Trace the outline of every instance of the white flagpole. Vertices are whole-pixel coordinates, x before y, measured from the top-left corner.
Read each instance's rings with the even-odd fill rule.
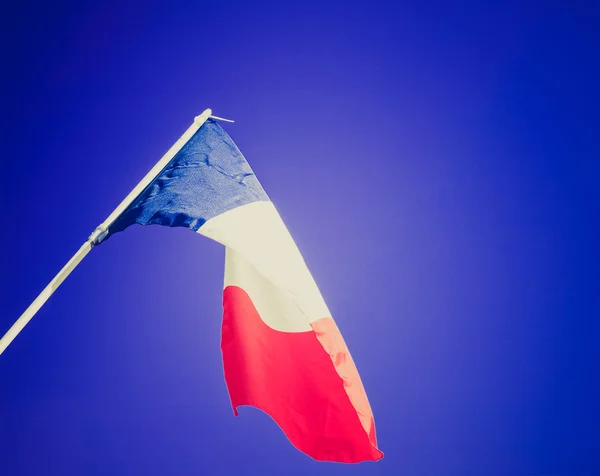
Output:
[[[100,243],[106,236],[110,227],[116,220],[149,184],[155,179],[171,160],[192,137],[212,114],[211,109],[207,109],[195,118],[193,123],[186,131],[116,208],[103,223],[99,225],[77,252],[44,289],[0,340],[0,356],[8,346],[22,330],[54,292],[96,244]]]

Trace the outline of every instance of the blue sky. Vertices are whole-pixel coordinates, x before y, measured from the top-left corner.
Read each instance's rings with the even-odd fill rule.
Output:
[[[184,229],[135,226],[92,251],[0,359],[0,458],[3,475],[314,475],[523,476],[600,474],[598,218],[600,67],[600,9],[596,2],[523,2],[98,2],[14,3],[5,16],[3,164],[2,199],[4,213],[1,332],[7,329],[98,225],[206,106],[237,122],[223,125],[246,157],[295,238],[351,350],[374,411],[383,461],[350,466],[314,462],[293,448],[269,416],[247,407],[234,418],[224,382],[219,348],[224,251],[221,246]]]

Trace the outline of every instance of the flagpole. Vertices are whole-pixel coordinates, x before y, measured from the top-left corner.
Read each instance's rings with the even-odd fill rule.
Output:
[[[15,338],[68,276],[91,250],[94,246],[98,244],[107,236],[109,228],[146,187],[155,179],[171,160],[192,137],[212,114],[211,109],[207,109],[195,118],[194,122],[125,198],[115,209],[102,224],[97,227],[87,240],[67,263],[37,297],[0,340],[0,356]]]

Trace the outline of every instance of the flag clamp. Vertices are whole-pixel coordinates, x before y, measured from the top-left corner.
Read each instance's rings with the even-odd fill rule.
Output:
[[[95,229],[93,233],[89,236],[87,241],[91,244],[92,247],[99,244],[107,237],[108,233],[108,228],[102,224]]]

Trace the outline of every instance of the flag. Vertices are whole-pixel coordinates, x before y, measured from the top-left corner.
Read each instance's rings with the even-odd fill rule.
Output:
[[[275,420],[295,447],[316,460],[353,463],[381,459],[383,455],[377,448],[374,418],[357,370],[346,345],[295,243],[280,216],[242,154],[222,127],[212,119],[208,119],[159,174],[129,206],[110,228],[104,240],[134,224],[185,227],[225,245],[225,269],[221,344],[226,382],[235,415],[239,406],[250,405],[263,410]]]

